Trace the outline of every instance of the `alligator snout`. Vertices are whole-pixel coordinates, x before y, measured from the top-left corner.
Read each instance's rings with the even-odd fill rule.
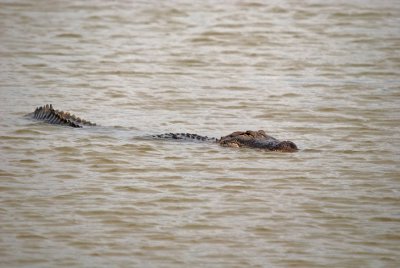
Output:
[[[276,150],[278,151],[289,152],[295,152],[299,150],[296,144],[290,141],[283,141],[279,143]]]

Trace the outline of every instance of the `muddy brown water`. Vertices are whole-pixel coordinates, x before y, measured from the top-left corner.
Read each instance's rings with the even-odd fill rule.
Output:
[[[0,1],[0,267],[396,267],[400,267],[400,136],[400,1],[179,1],[19,1]],[[263,129],[272,136],[294,141],[301,150],[293,154],[226,148],[210,144],[145,139],[145,135],[169,132],[187,132],[218,137],[235,131]],[[96,128],[76,129],[53,126],[25,119],[23,115],[46,103],[52,103],[56,108],[69,111],[102,125]]]

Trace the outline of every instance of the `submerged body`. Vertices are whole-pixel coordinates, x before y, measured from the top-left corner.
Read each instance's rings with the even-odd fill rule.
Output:
[[[170,133],[155,135],[151,136],[155,138],[185,140],[190,140],[207,141],[219,144],[224,147],[244,147],[260,149],[272,151],[290,152],[294,152],[298,150],[297,146],[292,141],[280,141],[273,137],[266,134],[264,130],[253,131],[247,130],[249,131],[238,131],[222,137],[220,139],[188,133]],[[81,128],[85,126],[96,126],[96,124],[78,117],[67,112],[55,110],[51,104],[40,107],[37,107],[34,112],[27,115],[31,118],[49,123],[77,128]]]

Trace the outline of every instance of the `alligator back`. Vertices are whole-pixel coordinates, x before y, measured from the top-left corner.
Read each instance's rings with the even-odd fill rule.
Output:
[[[86,120],[80,118],[70,113],[57,110],[53,109],[52,104],[48,104],[41,107],[37,107],[33,113],[27,114],[34,119],[42,121],[47,123],[60,125],[78,128],[85,126],[95,126],[96,124]]]
[[[197,134],[185,133],[164,133],[166,134],[152,135],[153,138],[167,139],[182,140],[186,140],[205,141],[215,142],[218,140],[215,138],[206,136],[202,136]]]

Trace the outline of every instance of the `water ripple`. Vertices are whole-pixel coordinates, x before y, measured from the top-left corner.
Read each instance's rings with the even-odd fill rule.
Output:
[[[243,1],[229,2],[172,0],[167,2],[147,1],[78,1],[59,2],[18,0],[2,2],[0,12],[0,81],[0,211],[1,223],[0,256],[4,266],[62,267],[159,266],[183,267],[194,266],[221,267],[398,267],[400,262],[399,211],[399,96],[400,73],[398,52],[400,7],[397,1],[378,1]],[[187,132],[216,137],[247,129],[265,129],[271,136],[294,141],[301,149],[296,155],[239,148],[224,148],[212,143],[199,143],[153,140],[148,136],[168,132]],[[36,107],[51,102],[57,109],[64,109],[97,123],[100,127],[73,129],[36,122],[23,117]]]

